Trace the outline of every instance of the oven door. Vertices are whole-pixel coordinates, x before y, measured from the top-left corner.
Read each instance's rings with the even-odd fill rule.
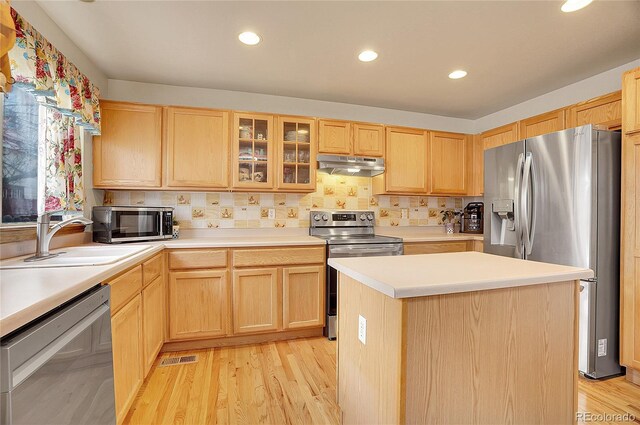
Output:
[[[111,217],[111,238],[112,242],[142,241],[156,239],[164,239],[163,230],[163,211],[158,209],[147,209],[143,208],[134,210],[125,208],[121,209],[117,208],[112,208]]]

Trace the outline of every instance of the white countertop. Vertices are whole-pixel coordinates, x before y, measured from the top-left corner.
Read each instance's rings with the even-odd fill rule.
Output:
[[[328,260],[329,265],[350,277],[392,298],[406,298],[503,288],[591,278],[595,275],[592,270],[537,262],[474,252],[451,253],[380,257],[334,258]]]
[[[384,236],[401,237],[405,243],[420,242],[432,242],[455,241],[466,241],[471,240],[484,241],[483,234],[454,233],[452,234],[446,234],[442,226],[420,227],[412,226],[414,227],[382,227],[376,228],[376,234]]]
[[[143,242],[139,244],[150,245],[150,248],[112,264],[97,266],[13,269],[0,269],[0,337],[8,334],[112,276],[144,260],[152,255],[165,249],[198,248],[286,246],[326,245],[324,240],[306,235],[272,236],[231,236],[177,239],[157,242]],[[111,245],[93,244],[103,246],[107,252]]]

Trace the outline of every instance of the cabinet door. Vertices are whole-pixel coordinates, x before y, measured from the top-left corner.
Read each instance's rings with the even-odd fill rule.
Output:
[[[227,188],[228,184],[229,113],[224,111],[169,107],[166,110],[167,181],[167,185],[171,187],[221,188]]]
[[[446,242],[427,242],[405,243],[404,246],[404,255],[430,254],[437,253],[464,252],[470,250],[467,241],[450,241]]]
[[[386,192],[397,193],[427,193],[427,132],[420,130],[397,128],[386,128],[386,148],[384,182]]]
[[[134,188],[161,187],[162,133],[162,108],[158,106],[101,101],[101,136],[93,137],[93,174],[94,186],[99,187],[114,188],[123,187],[129,189]]]
[[[160,276],[142,290],[142,326],[144,361],[144,377],[148,374],[164,342],[165,310],[165,301],[164,278]]]
[[[114,380],[117,423],[122,423],[143,381],[143,365],[142,328],[141,295],[139,294],[111,318],[112,324],[112,333]]]
[[[318,152],[328,154],[338,154],[349,155],[352,153],[351,144],[351,125],[349,122],[328,120],[318,120],[319,132],[319,143]]]
[[[520,139],[523,139],[553,132],[560,131],[565,129],[565,110],[560,109],[522,120],[519,123],[519,135]]]
[[[283,327],[286,329],[320,326],[324,325],[324,292],[325,285],[324,266],[311,266],[307,267],[288,267],[283,269]]]
[[[238,188],[263,189],[273,189],[274,185],[273,169],[275,142],[273,131],[273,116],[260,114],[248,114],[234,113],[232,161],[233,175],[233,187]]]
[[[172,272],[169,275],[169,335],[171,340],[217,337],[227,335],[228,331],[228,306],[227,271],[221,270],[219,271],[194,271]]]
[[[488,149],[496,147],[515,142],[519,140],[519,134],[518,123],[517,122],[506,125],[490,130],[484,132],[480,135],[484,149]]]
[[[627,72],[623,75],[623,132],[625,133],[634,132],[640,130],[640,68],[635,69]]]
[[[281,307],[279,302],[277,268],[266,268],[262,269],[234,270],[233,283],[233,321],[235,334],[250,333],[266,331],[274,331],[280,329]]]
[[[484,174],[484,152],[483,141],[480,135],[477,134],[472,137],[472,143],[473,147],[472,150],[473,156],[471,176],[472,174],[470,192],[470,196],[483,196],[484,180],[483,182]]]
[[[311,192],[315,191],[316,183],[315,173],[316,169],[316,150],[317,146],[315,120],[296,117],[278,117],[276,134],[278,145],[277,187],[283,189],[297,190]]]
[[[448,195],[463,195],[468,194],[471,176],[472,147],[468,136],[464,134],[439,132],[430,132],[429,139],[428,165],[429,175],[429,190],[430,194]]]
[[[568,109],[566,119],[566,128],[572,128],[578,126],[590,124],[596,124],[605,126],[609,129],[613,130],[621,128],[622,108],[622,98],[621,91],[613,93],[573,105]]]
[[[374,125],[354,123],[352,126],[353,127],[354,149],[354,155],[374,157],[380,157],[384,156],[384,127],[381,125]]]

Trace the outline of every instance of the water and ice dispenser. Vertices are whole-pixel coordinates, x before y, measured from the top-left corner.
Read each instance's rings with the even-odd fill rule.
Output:
[[[516,246],[516,240],[514,208],[514,199],[497,199],[492,201],[491,228],[491,245],[505,245]]]

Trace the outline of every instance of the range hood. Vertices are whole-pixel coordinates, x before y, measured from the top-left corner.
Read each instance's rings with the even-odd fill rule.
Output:
[[[356,176],[371,177],[384,173],[384,158],[363,157],[317,154],[318,166],[318,171],[330,174]]]

